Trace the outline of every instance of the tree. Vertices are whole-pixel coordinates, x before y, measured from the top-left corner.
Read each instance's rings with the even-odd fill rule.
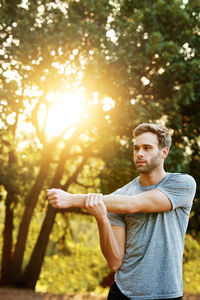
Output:
[[[166,170],[176,172],[187,172],[194,176],[198,184],[199,178],[198,171],[200,162],[199,153],[199,108],[200,104],[199,97],[199,42],[199,8],[198,1],[193,0],[184,5],[182,1],[141,1],[121,1],[110,19],[109,30],[113,32],[115,42],[107,45],[105,52],[107,52],[107,67],[102,67],[101,77],[96,80],[102,82],[107,78],[106,85],[101,85],[103,91],[108,93],[117,103],[111,114],[111,120],[115,125],[118,121],[122,125],[120,131],[125,141],[129,139],[132,128],[139,122],[158,122],[163,123],[170,128],[173,135],[173,145],[166,163]],[[193,232],[198,233],[199,219],[199,186],[197,186],[197,194],[194,202],[193,213],[189,228]]]
[[[93,134],[93,141],[85,142],[83,134],[90,135],[96,123],[99,127],[99,119],[103,113],[96,114],[95,118],[79,122],[69,138],[63,137],[66,132],[70,133],[70,126],[49,141],[45,131],[47,120],[47,114],[53,103],[47,96],[54,93],[55,100],[57,89],[66,91],[81,88],[80,78],[84,70],[85,61],[90,58],[88,51],[96,46],[96,42],[86,44],[85,32],[92,30],[92,26],[87,24],[87,15],[84,7],[75,7],[72,1],[69,13],[65,13],[68,6],[61,2],[56,3],[45,1],[38,3],[30,1],[27,7],[20,5],[18,1],[3,2],[2,19],[2,28],[4,32],[1,36],[3,46],[2,53],[2,70],[1,82],[3,87],[1,96],[2,118],[2,140],[5,146],[2,150],[2,161],[5,166],[2,170],[1,183],[7,192],[7,196],[5,201],[6,209],[2,263],[2,283],[27,286],[33,288],[37,280],[45,253],[49,235],[57,212],[49,206],[36,244],[29,262],[24,271],[22,269],[22,264],[29,227],[41,192],[46,187],[53,186],[67,189],[73,183],[78,183],[77,178],[89,158],[99,156],[96,150],[96,133]],[[19,227],[17,239],[14,246],[12,237],[13,233],[13,216],[15,205],[19,200],[24,208]],[[101,31],[105,32],[104,25],[105,17],[110,5],[106,5],[105,10],[96,19],[102,27]],[[33,140],[32,144],[20,151],[18,146],[24,139]],[[65,161],[72,159],[72,164],[76,167],[72,173],[65,166]],[[23,127],[26,123],[32,125],[31,133],[23,132]],[[29,165],[31,165],[30,157],[34,153],[34,166],[30,177]],[[78,29],[84,20],[83,33]],[[44,111],[44,119],[38,116]],[[75,58],[78,50],[79,57]],[[64,75],[62,69],[66,70]],[[80,44],[80,37],[83,41]],[[105,122],[101,126],[106,126]],[[27,159],[22,159],[23,155]],[[25,121],[21,120],[22,116]]]
[[[23,2],[11,0],[2,2],[0,36],[2,47],[0,51],[1,69],[0,73],[1,95],[1,156],[0,185],[4,188],[5,220],[1,275],[1,284],[9,284],[34,288],[40,272],[50,233],[52,229],[57,211],[46,204],[40,231],[29,261],[23,269],[23,260],[29,228],[35,211],[43,205],[45,188],[56,187],[71,191],[87,190],[91,188],[108,193],[130,180],[136,173],[131,160],[132,144],[131,136],[132,130],[139,122],[145,121],[165,123],[173,133],[173,147],[166,166],[169,171],[187,171],[198,180],[199,156],[198,150],[199,136],[199,75],[198,58],[199,14],[198,1],[189,1],[186,5],[179,1],[105,1],[50,1],[44,0]],[[53,136],[47,132],[50,114],[59,97],[65,97],[64,102],[68,103],[72,91],[75,96],[70,101],[69,109],[75,103],[77,111],[80,103],[84,102],[84,112],[80,112],[79,121],[67,124]],[[196,229],[199,216],[199,208],[196,202],[191,225],[191,229]],[[17,237],[13,240],[14,224],[17,219]],[[91,176],[85,176],[84,169],[89,168]],[[81,94],[82,102],[75,102]],[[65,106],[67,119],[71,117],[67,110]],[[99,162],[94,168],[94,159]],[[98,181],[94,178],[100,173]]]

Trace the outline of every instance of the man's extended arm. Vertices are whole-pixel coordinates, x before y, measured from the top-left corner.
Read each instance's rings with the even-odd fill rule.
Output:
[[[108,212],[112,212],[120,214],[132,213],[143,212],[162,212],[171,210],[172,206],[171,202],[167,196],[161,191],[157,189],[154,189],[147,191],[134,196],[120,195],[113,194],[109,195],[104,195],[102,198]],[[71,194],[59,189],[51,189],[47,191],[47,195],[50,202],[53,207],[58,208],[62,208],[77,207],[84,208],[87,195],[81,194]]]

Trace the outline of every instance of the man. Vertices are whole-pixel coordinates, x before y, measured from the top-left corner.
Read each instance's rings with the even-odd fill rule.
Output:
[[[130,299],[136,300],[155,299],[182,299],[183,292],[182,273],[182,261],[184,246],[184,240],[196,187],[194,179],[190,175],[175,173],[166,173],[164,169],[164,161],[167,156],[171,143],[171,138],[166,127],[154,124],[142,123],[134,131],[134,162],[140,175],[123,187],[110,195],[93,194],[83,195],[73,195],[57,189],[51,189],[47,191],[50,203],[57,208],[65,208],[73,206],[84,207],[96,218],[98,226],[102,251],[112,270],[116,271],[115,281],[110,290],[107,300]]]

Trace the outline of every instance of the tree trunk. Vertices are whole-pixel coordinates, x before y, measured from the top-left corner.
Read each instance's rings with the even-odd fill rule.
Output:
[[[49,235],[52,229],[57,210],[51,207],[51,205],[48,205],[47,213],[43,222],[41,230],[35,246],[30,259],[29,264],[28,264],[24,273],[22,283],[23,281],[23,286],[27,287],[28,288],[34,289],[40,273],[43,261],[45,254],[45,252],[49,237]]]
[[[15,250],[13,257],[12,274],[12,284],[17,285],[23,285],[23,279],[22,272],[21,268],[25,249],[26,242],[28,234],[28,231],[35,207],[37,203],[38,197],[43,186],[45,180],[48,175],[48,172],[52,158],[52,154],[53,150],[57,145],[59,141],[59,137],[50,143],[46,145],[45,149],[43,150],[42,159],[43,159],[41,167],[35,183],[33,187],[29,198],[27,202],[20,226],[16,245]],[[71,140],[68,140],[65,147],[62,152],[58,167],[55,175],[53,180],[54,186],[59,186],[59,182],[64,170],[64,162],[63,158],[66,157],[71,146],[71,141],[73,138],[72,136]],[[75,131],[74,136],[78,135]],[[42,247],[41,250],[42,252]]]
[[[29,288],[34,289],[39,276],[41,270],[46,248],[48,243],[49,235],[52,229],[57,210],[54,207],[53,209],[49,203],[48,207],[40,232],[40,233],[34,248],[30,259],[23,276],[23,285]],[[64,166],[63,159],[60,159],[57,169],[55,173],[53,181],[52,186],[59,186],[59,183],[64,171]],[[65,154],[64,149],[61,156]]]
[[[16,245],[15,250],[13,257],[12,274],[12,284],[18,285],[21,281],[21,269],[27,238],[30,224],[34,211],[35,207],[37,203],[38,197],[43,186],[45,180],[48,174],[49,167],[51,158],[51,155],[46,151],[45,151],[48,155],[44,153],[43,157],[45,158],[43,161],[41,168],[35,183],[33,187],[29,198],[27,202],[20,226]],[[51,151],[49,148],[49,152]]]
[[[3,183],[7,191],[7,197],[5,202],[6,210],[5,218],[3,238],[3,249],[2,258],[1,279],[1,283],[4,284],[9,284],[10,282],[11,277],[12,273],[11,274],[12,260],[12,255],[13,239],[12,235],[13,231],[13,210],[11,207],[12,202],[14,202],[14,194],[15,194],[14,190],[16,190],[12,187],[12,183],[9,180],[9,178],[7,178],[4,183]],[[17,162],[17,158],[14,152],[15,151],[10,150],[8,154],[8,168],[15,166]]]
[[[47,211],[38,239],[31,256],[29,263],[26,268],[22,281],[24,286],[34,289],[38,279],[41,270],[46,248],[47,247],[49,235],[52,229],[57,210],[49,204]],[[64,170],[63,155],[66,155],[66,149],[63,149],[59,163],[53,179],[52,186],[60,186],[60,181],[62,177]],[[83,160],[74,173],[67,181],[65,186],[66,190],[72,182],[74,180],[75,180],[83,167],[86,159],[84,157]]]
[[[2,259],[1,278],[1,283],[4,284],[9,284],[11,276],[12,253],[12,247],[13,239],[12,241],[13,223],[13,211],[10,207],[11,199],[12,195],[9,193],[8,193],[6,202],[6,207],[5,224],[3,236],[3,248]]]

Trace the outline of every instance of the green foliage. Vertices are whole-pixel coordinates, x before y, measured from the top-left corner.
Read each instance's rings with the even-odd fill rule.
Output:
[[[200,292],[200,260],[198,259],[199,260],[189,261],[189,262],[184,264],[183,270],[184,286],[184,292],[194,294],[199,294]]]
[[[103,170],[100,175],[101,181],[101,190],[103,194],[108,194],[123,186],[133,179],[135,177],[138,175],[133,164],[132,154],[130,150],[132,150],[132,146],[127,149],[121,149],[120,145],[116,145],[114,149],[113,148],[111,152],[105,153],[105,166]],[[124,139],[123,138],[120,140],[124,143],[129,143]]]
[[[184,263],[188,263],[190,261],[195,261],[199,259],[200,257],[200,245],[197,240],[194,239],[191,235],[187,234],[185,238],[184,258],[183,261]]]
[[[109,271],[105,260],[102,256],[101,252],[99,248],[84,247],[80,244],[78,244],[74,247],[73,252],[70,256],[66,256],[60,255],[55,254],[49,257],[45,257],[43,268],[36,286],[36,290],[46,292],[46,291],[54,293],[62,293],[81,292],[94,291],[99,286],[101,281],[103,277],[107,275]]]
[[[84,216],[77,216],[73,214],[67,217],[68,221],[60,215],[57,216],[53,231],[50,240],[40,277],[37,283],[36,290],[45,292],[62,293],[96,291],[100,292],[99,286],[104,276],[106,276],[110,271],[107,265],[107,263],[100,250],[97,226],[93,218]],[[57,235],[53,234],[57,231]],[[67,227],[65,226],[67,222]]]
[[[4,228],[4,227],[1,221],[0,226],[0,242],[2,246],[3,243],[3,233],[2,235]],[[2,247],[0,249],[0,260],[2,257]],[[0,271],[1,269],[1,263],[0,265]]]
[[[190,235],[186,235],[185,242],[184,258],[183,271],[184,291],[188,293],[200,293],[200,244]]]

